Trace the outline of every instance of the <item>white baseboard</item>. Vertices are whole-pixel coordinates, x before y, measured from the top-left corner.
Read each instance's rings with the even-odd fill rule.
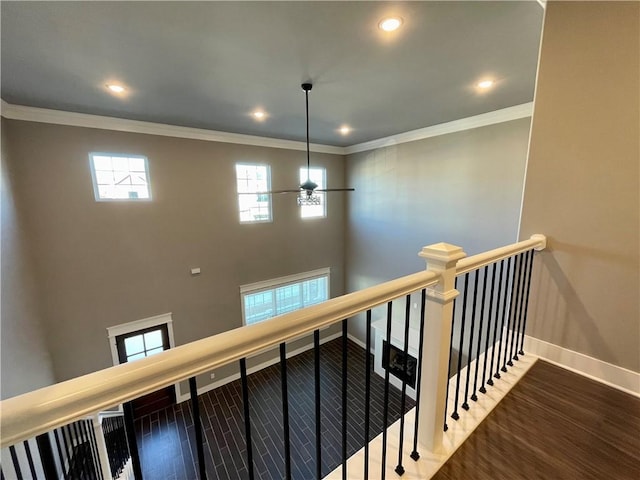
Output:
[[[232,382],[240,378],[240,373],[237,373],[223,378],[197,389],[198,396]],[[251,374],[278,363],[280,361],[277,357],[249,368],[247,368],[247,374]],[[311,342],[295,350],[288,351],[285,357],[290,358],[313,348],[313,343]],[[320,339],[320,343],[323,344],[340,337],[343,333],[339,332]],[[183,394],[178,392],[176,400],[178,404],[190,399],[190,393]]]
[[[524,348],[526,352],[564,368],[625,392],[640,398],[640,373],[635,372],[559,346],[525,335]]]
[[[347,334],[348,339],[352,341],[366,351],[366,344],[361,340],[350,333]],[[373,350],[373,346],[372,344],[372,349],[370,353],[374,353]]]

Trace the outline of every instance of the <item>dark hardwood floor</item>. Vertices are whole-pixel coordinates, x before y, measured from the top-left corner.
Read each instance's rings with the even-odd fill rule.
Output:
[[[194,480],[198,477],[196,471],[193,424],[190,401],[136,419],[136,426],[144,480]],[[209,479],[248,479],[240,381],[235,381],[199,397],[203,421],[207,474]],[[282,412],[279,366],[275,365],[249,376],[250,404],[255,475],[257,479],[283,479],[284,475]],[[293,478],[299,480],[315,479],[315,441],[313,367],[313,352],[310,350],[287,360],[292,467]],[[321,346],[322,438],[322,472],[325,476],[341,463],[341,357],[342,353],[341,340],[337,339]],[[364,446],[365,351],[349,340],[348,347],[348,430],[347,455],[351,455]],[[371,423],[371,440],[382,431],[384,380],[372,372]],[[389,406],[389,425],[400,417],[400,392],[391,386]],[[414,402],[407,396],[406,411],[414,406]]]
[[[557,480],[571,479],[588,480],[640,480],[640,399],[543,361],[538,361],[532,368],[433,478],[437,480],[461,479],[490,480],[532,479]]]

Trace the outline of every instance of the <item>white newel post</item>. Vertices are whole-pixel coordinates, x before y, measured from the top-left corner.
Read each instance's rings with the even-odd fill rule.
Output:
[[[112,478],[110,468],[108,451],[106,445],[100,417],[99,414],[95,414],[92,418],[93,426],[97,445],[100,467],[102,473],[102,477],[107,480]]]
[[[446,391],[448,380],[449,347],[452,325],[453,302],[459,292],[455,289],[456,263],[466,255],[462,248],[445,243],[437,243],[423,248],[419,255],[426,259],[427,269],[441,274],[438,283],[426,291],[427,300],[425,314],[424,343],[421,363],[420,403],[418,441],[429,450],[435,453],[441,449],[443,440],[443,430],[445,411]]]

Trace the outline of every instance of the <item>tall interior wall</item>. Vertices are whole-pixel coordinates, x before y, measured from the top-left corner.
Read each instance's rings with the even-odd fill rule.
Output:
[[[239,286],[325,267],[331,267],[331,296],[344,294],[344,196],[333,195],[327,201],[327,218],[301,219],[295,195],[273,195],[273,222],[241,225],[238,215],[235,164],[241,162],[271,164],[272,189],[285,189],[299,184],[298,172],[306,160],[304,152],[298,151],[65,126],[3,119],[11,147],[10,165],[19,202],[23,205],[23,235],[29,238],[47,347],[51,354],[56,381],[61,381],[113,365],[106,328],[172,311],[175,342],[179,345],[242,326]],[[151,202],[95,202],[89,160],[90,151],[146,155],[153,197]],[[329,185],[342,185],[344,180],[343,156],[313,153],[314,165],[326,167]],[[24,321],[5,308],[4,299],[12,287],[3,281],[3,359],[5,354],[5,333],[14,323]],[[237,371],[236,365],[215,372],[217,380]],[[275,352],[248,362],[260,363],[276,356]],[[18,363],[7,363],[20,376],[23,367]],[[200,386],[211,381],[210,374],[199,377]],[[288,345],[292,351],[309,340],[302,340]],[[201,275],[190,274],[191,267],[201,267]],[[6,245],[3,238],[3,280]]]
[[[640,372],[640,247],[640,171],[640,2],[548,2],[544,27],[522,216],[521,239],[539,231],[548,235],[548,249],[539,256],[534,272],[529,334],[544,341],[636,372]]]
[[[0,275],[1,286],[0,307],[1,326],[0,330],[1,372],[0,398],[5,399],[54,383],[54,377],[52,363],[45,337],[45,333],[37,286],[35,281],[32,258],[28,246],[31,239],[25,231],[21,213],[21,205],[16,197],[16,180],[11,167],[9,142],[6,132],[6,123],[3,119],[1,126],[0,211],[1,244]]]
[[[347,159],[347,183],[356,188],[358,195],[349,196],[346,233],[346,254],[347,290],[353,291],[425,269],[425,262],[417,255],[423,246],[443,241],[463,247],[467,254],[471,255],[511,243],[517,239],[521,200],[531,118],[524,118],[349,155]],[[360,316],[350,324],[350,333],[361,340],[365,339],[364,319]],[[385,316],[382,306],[373,312],[374,320]],[[404,308],[401,302],[393,311],[403,316]],[[412,315],[418,315],[417,299],[413,302]]]

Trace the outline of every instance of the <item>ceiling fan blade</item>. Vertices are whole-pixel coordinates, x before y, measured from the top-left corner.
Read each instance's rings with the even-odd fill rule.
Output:
[[[355,191],[355,188],[331,188],[327,189],[317,189],[314,191],[319,192],[328,192],[347,191]]]
[[[297,189],[280,190],[276,190],[265,192],[262,193],[272,194],[276,194],[293,193],[300,193],[301,189],[299,188]]]

